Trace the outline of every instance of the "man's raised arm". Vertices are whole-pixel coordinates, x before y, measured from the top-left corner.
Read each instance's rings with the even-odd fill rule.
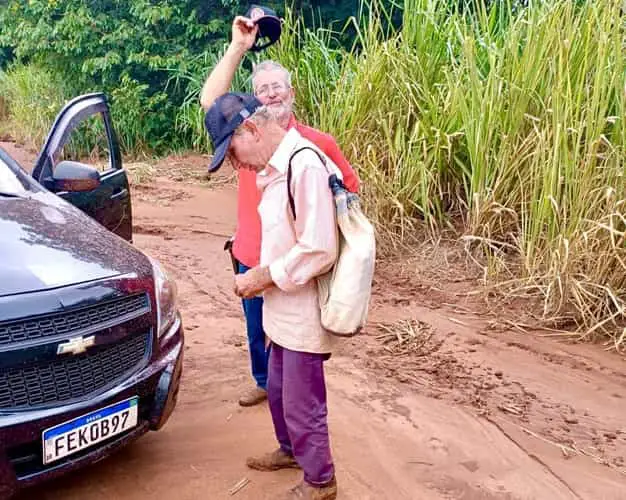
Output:
[[[200,104],[205,112],[219,96],[228,92],[236,72],[245,54],[255,42],[258,28],[254,22],[248,18],[242,16],[238,16],[233,20],[232,31],[232,40],[225,54],[212,71],[208,77],[203,87],[200,97]]]

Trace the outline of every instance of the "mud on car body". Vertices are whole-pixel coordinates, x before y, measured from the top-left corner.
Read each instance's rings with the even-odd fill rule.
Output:
[[[132,246],[132,216],[129,187],[104,94],[90,94],[73,99],[59,114],[30,175],[0,148],[0,499],[8,498],[21,489],[96,461],[150,430],[162,428],[175,407],[182,369],[183,327],[176,300],[176,287],[158,262]],[[109,160],[98,169],[89,164],[67,160],[64,150],[81,123],[97,117]]]

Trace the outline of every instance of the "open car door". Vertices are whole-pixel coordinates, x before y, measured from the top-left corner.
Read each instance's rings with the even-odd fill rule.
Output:
[[[68,201],[96,220],[105,227],[128,241],[132,241],[132,217],[130,191],[126,172],[123,168],[119,145],[111,122],[110,111],[105,95],[100,92],[77,97],[67,103],[55,120],[33,170],[33,177],[49,190]]]

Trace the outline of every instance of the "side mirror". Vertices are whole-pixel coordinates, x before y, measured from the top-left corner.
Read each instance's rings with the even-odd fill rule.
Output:
[[[100,174],[98,170],[91,166],[77,162],[71,161],[62,161],[54,168],[53,175],[53,188],[54,192],[63,191],[77,192],[82,191],[90,191],[100,186]]]

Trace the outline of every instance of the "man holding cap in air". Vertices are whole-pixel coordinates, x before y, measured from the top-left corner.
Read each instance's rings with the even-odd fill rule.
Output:
[[[341,172],[344,184],[349,191],[358,192],[359,178],[342,153],[333,137],[296,121],[293,111],[295,91],[291,83],[291,75],[284,67],[274,61],[265,61],[255,66],[252,77],[252,84],[255,97],[273,113],[281,127],[286,130],[295,129],[303,137],[313,143],[327,155]],[[272,10],[264,7],[252,6],[246,17],[238,16],[233,21],[231,42],[225,54],[209,75],[202,90],[200,99],[203,110],[208,110],[218,97],[228,92],[237,69],[247,51],[260,49],[256,42],[260,23],[267,22],[276,39],[280,30],[280,22]],[[232,248],[233,257],[238,261],[238,273],[245,273],[259,263],[261,243],[261,221],[257,210],[262,195],[257,187],[257,173],[253,170],[234,165],[238,172],[238,206],[237,227]],[[258,404],[267,398],[268,353],[266,349],[262,315],[263,299],[259,297],[242,298],[246,321],[252,373],[256,383],[255,387],[241,396],[239,400],[240,405],[247,406]],[[209,167],[209,171],[216,171],[220,164]]]

